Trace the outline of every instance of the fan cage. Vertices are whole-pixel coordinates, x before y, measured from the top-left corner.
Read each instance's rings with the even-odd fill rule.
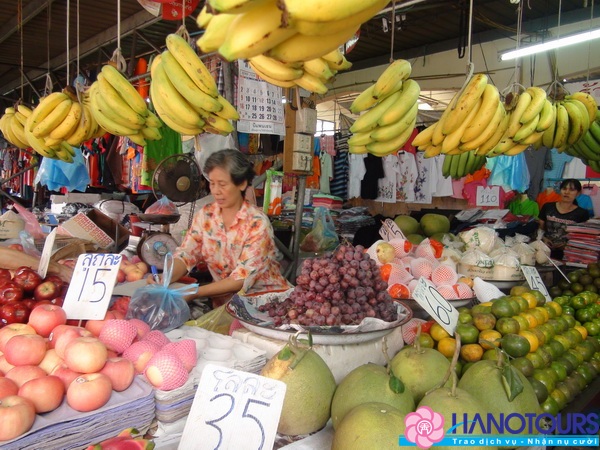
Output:
[[[202,173],[198,164],[192,156],[185,154],[177,154],[168,157],[161,161],[155,170],[152,179],[152,189],[154,196],[158,199],[165,196],[179,207],[188,203],[208,195],[208,189],[207,182]],[[179,179],[184,176],[189,177],[190,184],[188,189],[184,190],[179,190],[176,184]]]

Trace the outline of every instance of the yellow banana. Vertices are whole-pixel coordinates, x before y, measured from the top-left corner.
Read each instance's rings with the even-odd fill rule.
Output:
[[[444,139],[444,135],[443,131],[445,122],[447,118],[455,106],[458,100],[459,95],[455,95],[450,102],[442,114],[433,132],[432,140],[432,144],[438,146],[436,145],[441,145]]]
[[[354,154],[364,154],[368,153],[368,151],[366,147],[366,145],[350,145],[349,148],[349,153]]]
[[[190,46],[187,41],[180,36],[172,33],[167,36],[166,41],[167,48],[183,68],[189,76],[200,89],[209,95],[216,98],[218,95],[218,90],[214,79],[209,71],[193,49]]]
[[[441,154],[441,146],[427,145],[423,150],[425,158],[429,158],[437,156]]]
[[[264,73],[260,71],[261,70],[250,61],[249,64],[250,66],[257,75],[261,79],[266,82],[283,88],[289,88],[297,86],[294,81],[283,81],[275,79]]]
[[[342,55],[342,61],[339,63],[334,62],[326,60],[330,69],[333,71],[337,71],[346,70],[350,69],[352,66],[352,62],[348,61],[345,56]]]
[[[7,116],[6,124],[3,130],[5,137],[14,145],[19,148],[25,148],[29,147],[27,138],[24,133],[24,128],[20,128],[20,123],[14,124],[16,120],[13,113],[8,118]],[[22,133],[19,131],[23,130]]]
[[[113,114],[108,117],[119,117],[118,121],[124,125],[131,128],[136,129],[140,128],[145,122],[145,117],[132,109],[128,102],[127,98],[121,96],[111,83],[109,83],[103,73],[100,73],[97,78],[97,81],[92,84],[96,88],[88,90],[90,95],[99,95],[99,105],[111,110]]]
[[[548,128],[544,132],[542,138],[542,145],[548,148],[552,148],[553,144],[557,121],[557,105],[552,105],[553,113],[554,120],[550,124]]]
[[[379,100],[373,96],[373,91],[374,85],[370,85],[370,86],[361,92],[354,100],[350,106],[349,109],[352,113],[356,114],[360,112],[365,111],[370,108],[374,106]]]
[[[63,121],[71,109],[72,101],[69,97],[60,103],[42,120],[32,129],[33,135],[37,137],[45,137]]]
[[[428,126],[423,130],[418,133],[412,141],[412,145],[419,148],[431,145],[432,143],[432,138],[436,125],[437,127],[437,122],[435,122]],[[440,149],[441,151],[441,146]]]
[[[31,130],[50,114],[58,105],[67,99],[71,99],[64,92],[54,92],[43,98],[37,106],[33,110],[29,116],[26,127]]]
[[[502,120],[491,137],[477,148],[476,153],[478,155],[488,155],[498,143],[506,131],[508,127],[510,116],[509,114],[505,114]]]
[[[73,101],[70,110],[64,120],[56,127],[50,132],[49,136],[54,139],[59,139],[63,140],[70,136],[75,130],[79,124],[82,112],[82,108],[81,104],[77,101]]]
[[[267,0],[208,0],[206,3],[210,5],[213,10],[219,13],[236,14],[240,14],[246,12],[255,7],[265,2]]]
[[[60,145],[64,150],[72,156],[75,156],[75,151],[71,145],[66,141],[63,140]]]
[[[252,62],[253,66],[258,68],[262,73],[267,75],[271,78],[283,81],[292,81],[301,77],[304,73],[302,69],[284,63],[264,55],[258,55],[248,60]]]
[[[395,104],[394,104],[382,114],[378,121],[378,125],[383,126],[390,125],[392,124],[401,118],[416,104],[420,94],[420,87],[418,83],[412,79],[408,79],[402,84],[401,94]]]
[[[475,106],[482,95],[487,84],[488,78],[485,74],[475,74],[469,81],[464,88],[462,92],[459,91],[454,97],[458,97],[455,105],[449,113],[444,122],[442,132],[444,135],[448,135],[457,129],[462,124],[469,113]]]
[[[373,140],[380,141],[387,141],[393,139],[405,131],[408,126],[415,120],[418,112],[418,104],[415,102],[412,107],[408,110],[404,116],[395,122],[385,126],[379,126],[372,131],[370,135]]]
[[[521,153],[529,147],[529,145],[525,144],[515,144],[509,149],[505,152],[503,154],[507,156],[514,156],[520,153]]]
[[[527,137],[517,142],[521,143],[519,144],[530,145],[536,145],[541,144],[541,140],[544,133],[544,131],[536,131],[532,133]]]
[[[569,117],[569,133],[567,139],[567,144],[572,145],[580,140],[589,128],[589,117],[587,111],[584,107],[582,112],[573,100],[563,102],[563,105],[567,112]],[[586,125],[586,120],[587,122],[587,128]]]
[[[15,118],[23,127],[26,126],[27,120],[27,116],[24,115],[18,111],[17,110],[14,114]]]
[[[397,102],[402,94],[402,91],[398,91],[381,101],[375,106],[364,113],[353,123],[350,129],[351,133],[370,130],[376,127],[378,121],[389,107]]]
[[[160,55],[156,57],[161,59],[158,63],[162,65],[165,73],[173,85],[178,91],[191,105],[209,112],[215,112],[220,110],[224,107],[213,97],[200,90],[187,74],[183,68],[167,49]]]
[[[150,140],[160,140],[162,137],[161,133],[159,128],[151,127],[144,127],[141,129],[141,133],[145,139]]]
[[[295,80],[294,79],[294,83],[304,89],[310,92],[322,95],[327,93],[328,89],[322,81],[318,78],[314,76],[307,72],[305,72],[302,77]]]
[[[463,135],[465,130],[474,119],[480,109],[482,102],[481,97],[476,104],[470,109],[469,113],[464,120],[462,124],[451,133],[445,136],[442,145],[442,153],[447,153],[451,150],[458,148],[461,142],[461,138]]]
[[[527,108],[531,102],[532,98],[530,93],[524,90],[518,97],[516,105],[510,112],[509,115],[510,118],[508,130],[508,135],[511,139],[519,129],[521,125],[520,119],[522,115]]]
[[[229,120],[239,120],[239,113],[231,103],[226,99],[220,95],[217,97],[217,101],[223,106],[220,110],[215,112],[214,114],[222,118]]]
[[[146,127],[150,127],[159,128],[163,125],[162,124],[159,118],[151,111],[149,111],[149,115],[146,117],[146,121],[145,123]]]
[[[49,147],[45,145],[42,139],[35,137],[32,133],[29,127],[25,127],[24,131],[27,138],[27,142],[36,152],[45,157],[51,158],[55,158],[55,151]]]
[[[326,1],[318,0],[285,0],[283,3],[285,9],[291,20],[302,20],[318,22],[331,22],[353,17],[366,9],[380,4],[381,0],[330,0]]]
[[[105,130],[110,133],[114,135],[121,136],[125,136],[137,133],[138,130],[127,127],[115,122],[104,114],[104,110],[100,108],[97,102],[97,96],[92,93],[90,97],[90,109],[97,123]]]
[[[139,133],[133,134],[127,136],[131,141],[140,146],[145,147],[147,144],[146,140],[141,131]]]
[[[338,65],[338,66],[342,64],[345,58],[344,54],[340,51],[339,47],[338,47],[326,53],[321,56],[321,57],[331,64]]]
[[[303,70],[318,78],[322,80],[328,80],[332,78],[334,74],[327,62],[323,59],[319,57],[314,59],[308,60],[304,62],[303,66]]]
[[[536,130],[537,132],[544,131],[550,127],[552,123],[554,123],[556,119],[555,114],[555,110],[554,105],[549,101],[551,100],[546,99],[543,107],[540,113],[540,117]]]
[[[500,103],[500,95],[497,88],[491,84],[487,84],[483,92],[481,106],[477,116],[466,128],[461,138],[461,142],[467,142],[476,139],[488,125],[493,118],[497,115],[498,105]]]
[[[411,135],[413,131],[416,124],[416,116],[409,125],[401,134],[390,140],[386,141],[377,141],[367,145],[367,150],[371,153],[377,156],[383,156],[391,154],[399,149],[407,142]]]
[[[566,96],[565,99],[568,100],[579,100],[585,107],[588,112],[588,115],[590,123],[594,121],[597,115],[598,106],[596,101],[594,97],[588,93],[582,92],[576,92]]]
[[[521,143],[521,141],[525,139],[531,135],[536,129],[537,125],[539,121],[539,113],[538,115],[534,115],[532,119],[524,124],[522,124],[518,131],[515,134],[512,139],[517,143]]]
[[[385,97],[391,94],[398,85],[398,81],[403,81],[408,79],[411,73],[412,69],[410,62],[401,59],[394,61],[384,70],[375,83],[373,90],[373,95],[378,98]]]
[[[186,135],[194,136],[202,132],[203,121],[196,126],[189,127],[177,120],[177,117],[173,116],[165,109],[163,109],[162,103],[163,99],[156,93],[156,89],[154,83],[151,83],[150,87],[150,91],[152,102],[161,120],[171,129],[181,134]]]
[[[369,130],[365,132],[361,132],[353,134],[348,140],[348,145],[355,146],[361,146],[366,145],[372,142],[373,140],[370,135],[370,134]]]
[[[105,64],[102,68],[101,72],[105,78],[134,111],[143,117],[148,116],[148,111],[146,102],[132,84],[113,66],[109,64]]]
[[[535,116],[539,115],[543,108],[545,104],[546,98],[546,92],[542,89],[538,87],[533,86],[526,89],[526,91],[531,95],[532,99],[531,101],[521,116],[520,119],[521,124],[529,123],[533,118]]]
[[[498,102],[496,112],[486,127],[480,132],[478,136],[471,140],[463,142],[459,145],[459,149],[463,151],[476,150],[493,136],[502,121],[507,114],[502,103],[503,102]]]
[[[558,104],[556,112],[557,112],[556,128],[553,142],[552,147],[557,148],[557,149],[567,145],[567,138],[570,132],[569,129],[569,115],[563,104]]]
[[[79,124],[75,130],[70,136],[65,139],[68,144],[74,146],[78,146],[89,136],[92,125],[91,112],[87,105],[82,105],[82,113],[80,117]]]
[[[212,13],[208,12],[207,3],[205,3],[197,17],[196,22],[199,28],[206,28],[214,16]]]
[[[206,120],[205,130],[208,127],[214,128],[218,130],[219,134],[223,134],[225,135],[231,133],[234,129],[232,123],[228,120],[220,117],[214,114],[211,114],[206,117],[205,122]]]
[[[25,144],[25,147],[20,148],[24,148],[28,147],[27,143],[27,139],[24,132],[24,126],[16,118],[17,112],[9,121],[8,125],[10,128],[15,138],[21,143]]]
[[[228,33],[234,30],[231,26],[238,15],[223,13],[212,16],[212,18],[206,27],[204,32],[196,42],[198,47],[204,53],[209,53],[217,51],[226,40]]]
[[[33,110],[23,104],[19,104],[17,107],[17,112],[18,112],[27,118],[31,115],[32,111]]]

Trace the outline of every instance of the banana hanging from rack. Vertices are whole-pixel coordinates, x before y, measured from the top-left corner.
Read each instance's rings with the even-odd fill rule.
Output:
[[[470,112],[475,106],[482,95],[487,84],[488,78],[485,74],[475,74],[466,84],[463,90],[458,92],[455,97],[457,97],[454,106],[450,107],[450,111],[444,121],[442,131],[443,135],[448,135],[457,129],[464,121]]]
[[[135,88],[115,67],[110,64],[107,64],[102,67],[101,72],[106,80],[128,104],[135,112],[143,117],[148,115],[147,103],[146,102]]]

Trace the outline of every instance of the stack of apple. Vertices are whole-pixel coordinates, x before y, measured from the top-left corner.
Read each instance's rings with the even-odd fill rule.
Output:
[[[127,281],[127,282],[131,282],[140,280],[145,277],[145,275],[149,273],[149,269],[148,265],[144,262],[136,255],[129,259],[126,255],[122,255],[120,266],[117,276],[117,282],[120,283]]]
[[[0,441],[14,439],[32,428],[36,414],[43,414],[58,408],[66,399],[66,404],[76,411],[87,412],[101,408],[109,401],[113,390],[119,392],[126,390],[132,383],[136,374],[142,374],[150,384],[158,389],[169,390],[182,386],[188,379],[189,373],[196,364],[197,355],[195,341],[188,339],[173,342],[160,330],[150,330],[149,324],[137,319],[126,320],[117,311],[108,311],[104,320],[90,320],[85,322],[85,327],[67,324],[66,312],[59,305],[42,304],[32,309],[28,323],[11,323],[0,329],[0,426]]]
[[[26,323],[33,308],[40,304],[54,304],[61,307],[69,285],[56,275],[48,275],[43,279],[37,272],[29,267],[23,266],[14,271],[0,267],[0,328],[5,325],[15,323]]]

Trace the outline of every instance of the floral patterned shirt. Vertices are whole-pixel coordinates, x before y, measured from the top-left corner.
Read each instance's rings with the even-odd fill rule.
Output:
[[[245,201],[236,216],[228,231],[225,230],[220,208],[217,203],[208,204],[198,211],[182,243],[175,251],[175,256],[181,258],[189,270],[201,262],[205,263],[215,281],[231,277],[238,280],[245,280],[240,294],[251,294],[277,291],[291,287],[280,271],[280,266],[277,260],[272,227],[266,215],[258,208]]]

